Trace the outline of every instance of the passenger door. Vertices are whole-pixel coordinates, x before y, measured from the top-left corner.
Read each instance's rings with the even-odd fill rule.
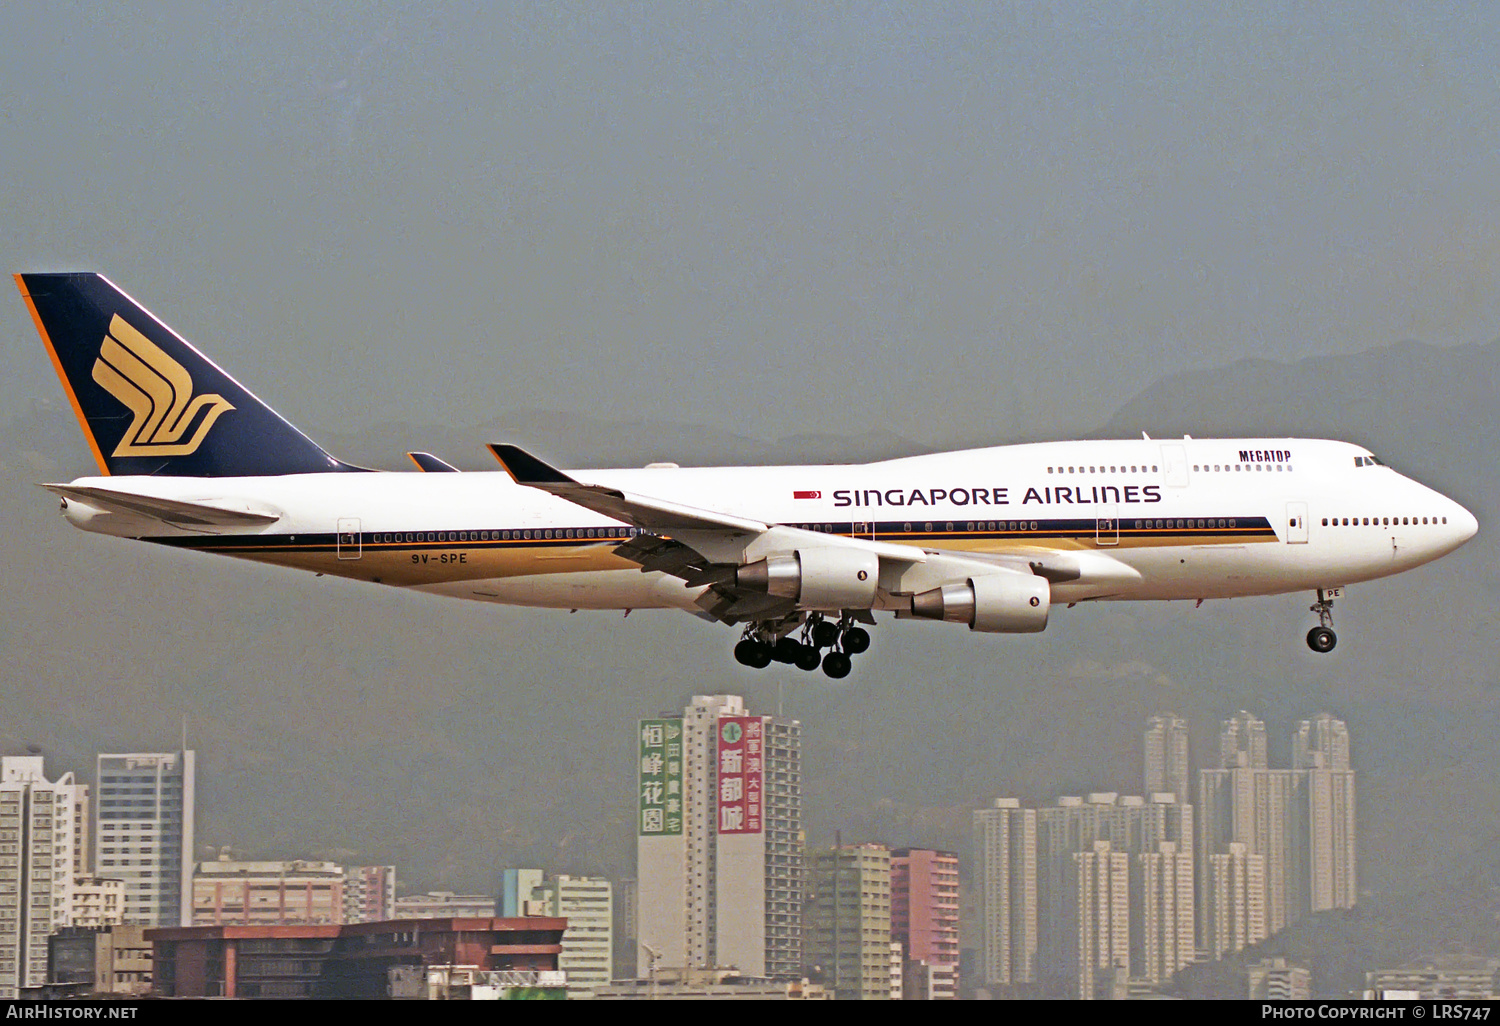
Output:
[[[1307,502],[1288,502],[1286,508],[1286,530],[1285,535],[1287,544],[1306,544],[1309,539],[1309,530],[1307,520]]]
[[[361,558],[362,552],[362,543],[361,522],[359,518],[338,518],[337,523],[337,533],[336,537],[337,559],[342,560],[356,560]]]

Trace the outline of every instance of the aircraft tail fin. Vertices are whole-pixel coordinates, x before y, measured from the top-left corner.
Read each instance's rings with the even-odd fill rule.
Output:
[[[262,476],[359,470],[331,456],[107,279],[95,273],[21,273],[14,277],[104,474],[203,477]]]

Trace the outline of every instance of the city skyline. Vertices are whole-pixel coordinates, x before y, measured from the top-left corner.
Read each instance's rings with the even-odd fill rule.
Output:
[[[1353,905],[1353,848],[1345,871],[1320,816],[1333,826],[1346,814],[1353,839],[1353,743],[1347,724],[1326,712],[1286,725],[1293,770],[1269,767],[1267,724],[1243,710],[1219,722],[1217,752],[1199,772],[1203,820],[1171,791],[1138,796],[1096,791],[1032,810],[1004,797],[974,811],[973,870],[953,853],[856,841],[834,852],[803,847],[800,817],[785,818],[802,804],[800,724],[750,712],[740,695],[697,696],[677,715],[639,721],[634,728],[640,744],[638,830],[648,905],[666,906],[659,840],[679,837],[669,861],[684,860],[682,964],[703,969],[763,957],[746,975],[794,980],[829,961],[829,988],[847,996],[907,993],[939,997],[955,993],[961,874],[981,905],[965,930],[966,947],[977,948],[975,970],[1004,985],[989,938],[1020,952],[1013,984],[1039,983],[1047,992],[1089,997],[1117,995],[1122,987],[1160,987],[1200,952],[1216,958],[1268,937],[1313,911]],[[344,881],[379,879],[381,891],[394,885],[394,867],[343,868],[326,862],[236,862],[223,852],[191,866],[193,922],[207,924],[344,923],[349,902]],[[122,837],[122,825],[166,837],[173,815],[191,827],[196,780],[192,751],[97,756],[102,800],[94,805],[94,850],[110,870],[123,841],[141,847],[146,837]],[[571,900],[596,934],[580,964],[591,977],[607,961],[614,918],[606,880],[600,905],[587,880],[508,868],[496,897],[478,897],[476,911],[456,911],[466,896],[443,894],[395,899],[394,919],[500,914],[559,915]],[[1288,843],[1254,823],[1225,836],[1213,817],[1219,780],[1276,781],[1282,804],[1255,802],[1256,815],[1291,817],[1290,794],[1305,804],[1300,825],[1279,828],[1302,849],[1290,860],[1276,845]],[[89,786],[67,775],[46,785],[41,756],[6,757],[5,780],[69,790],[69,875],[84,883],[90,839]],[[858,919],[831,929],[829,891],[844,892],[835,863],[855,881],[856,909],[873,900],[885,910],[878,924]],[[1164,710],[1143,723],[1140,765],[1148,784],[1157,773],[1164,725],[1181,732],[1187,721]],[[1009,863],[994,894],[1027,906],[998,927],[987,909],[996,857]],[[806,905],[783,916],[782,896],[768,887],[779,872],[807,882]],[[839,948],[846,928],[859,982],[846,987]],[[747,880],[769,900],[741,923]],[[149,913],[158,917],[172,912],[152,884]],[[707,876],[709,891],[694,900],[689,879]],[[783,959],[779,937],[796,935],[795,954]],[[693,851],[710,853],[701,873],[693,870]],[[675,964],[645,944],[655,967]],[[758,920],[764,928],[748,949],[743,943]],[[141,854],[170,854],[170,847],[150,844]],[[175,879],[170,865],[150,871]],[[1202,853],[1195,885],[1194,848]]]
[[[1180,802],[1177,794],[1191,769],[1186,721],[1166,710],[1147,718],[1142,733],[1142,779],[1149,788],[1179,785],[1140,797],[1103,792],[1058,797],[1053,804],[1027,809],[1014,797],[999,797],[973,814],[977,985],[1015,995],[1048,995],[1088,999],[1118,995],[1123,988],[1160,986],[1202,956],[1215,961],[1268,938],[1312,913],[1355,906],[1357,853],[1354,778],[1350,733],[1345,722],[1323,712],[1289,729],[1292,769],[1271,768],[1266,724],[1243,709],[1220,721],[1215,753],[1199,771],[1195,802]]]
[[[1316,754],[1309,758],[1305,749],[1296,747],[1308,738],[1324,738],[1323,747],[1334,746],[1337,762],[1326,767],[1336,772],[1348,770],[1351,764],[1349,733],[1345,722],[1339,717],[1325,710],[1306,717],[1295,717],[1289,721],[1296,729],[1285,731],[1293,743],[1278,749],[1290,760],[1294,760],[1300,773],[1315,767],[1307,763],[1322,761],[1324,757]],[[1066,771],[1059,775],[1070,783],[1044,786],[1026,794],[1009,797],[1037,809],[1048,802],[1072,796],[1091,796],[1096,794],[1129,795],[1133,793],[1128,780],[1097,777],[1083,783]],[[301,860],[318,859],[320,849],[305,844],[274,848],[240,844],[232,847],[236,858]],[[1168,710],[1147,716],[1137,737],[1145,736],[1144,756],[1137,754],[1138,765],[1147,765],[1141,780],[1151,780],[1152,736],[1156,722],[1164,719],[1185,725],[1185,719]],[[930,838],[920,835],[882,835],[869,838],[894,850],[900,848],[922,848]],[[851,824],[824,823],[810,825],[809,844],[831,841],[836,831],[850,832]],[[1210,722],[1226,726],[1245,717],[1263,731],[1264,722],[1252,714],[1239,709],[1234,715],[1195,724],[1200,728]],[[195,863],[224,857],[230,846],[197,845]],[[91,866],[99,861],[101,844],[96,828],[88,828],[88,859]],[[598,876],[606,867],[571,864],[570,873]],[[64,771],[76,777],[87,790],[97,786],[86,772],[69,769]],[[491,876],[496,893],[502,893],[505,886],[500,868],[485,870]],[[958,807],[968,810],[983,806],[987,799],[977,795],[973,800],[960,803]],[[402,886],[416,888],[423,886],[419,869],[416,876],[401,879]],[[1196,806],[1201,769],[1194,777],[1192,788],[1194,799],[1185,804]],[[1334,724],[1334,732],[1318,734],[1319,725],[1326,722]],[[1149,804],[1154,793],[1144,787],[1137,792]],[[87,764],[96,766],[102,754],[87,759]],[[744,698],[734,694],[730,699],[745,702]],[[1260,742],[1262,750],[1267,748],[1264,739]],[[49,767],[58,761],[49,758]],[[150,758],[155,758],[157,753],[147,753]],[[970,836],[966,822],[965,837]],[[96,819],[98,805],[93,806]],[[1224,734],[1222,729],[1219,733],[1221,742]],[[112,759],[127,756],[108,756]]]

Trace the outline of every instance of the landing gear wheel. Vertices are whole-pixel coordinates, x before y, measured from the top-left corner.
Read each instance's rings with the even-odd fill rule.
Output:
[[[822,662],[823,671],[829,678],[840,679],[847,676],[852,668],[852,662],[847,655],[834,651],[824,656]]]
[[[861,627],[850,627],[842,633],[841,637],[843,650],[849,654],[860,654],[868,650],[871,641],[869,633]]]
[[[772,658],[776,661],[788,664],[795,663],[805,647],[800,642],[789,636],[785,636],[776,641],[772,649]]]
[[[1331,628],[1319,626],[1310,630],[1307,636],[1307,643],[1314,652],[1325,654],[1333,650],[1337,642],[1336,634]]]
[[[734,651],[735,659],[743,665],[759,669],[764,668],[771,662],[772,655],[770,646],[751,638],[745,638],[736,645]]]
[[[812,643],[819,648],[828,648],[832,646],[838,641],[839,635],[838,627],[834,624],[825,620],[821,620],[814,624],[811,634]]]
[[[1332,628],[1333,624],[1332,609],[1334,596],[1338,593],[1338,589],[1318,589],[1317,600],[1309,609],[1318,616],[1320,626],[1310,630],[1307,636],[1307,643],[1314,652],[1326,654],[1336,646],[1337,638]]]
[[[822,663],[822,659],[818,649],[811,646],[803,646],[803,652],[797,657],[795,665],[802,670],[811,672],[817,670]]]

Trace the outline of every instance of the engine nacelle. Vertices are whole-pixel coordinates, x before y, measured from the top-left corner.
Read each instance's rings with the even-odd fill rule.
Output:
[[[736,573],[736,584],[740,587],[794,600],[800,609],[817,610],[867,609],[874,605],[879,574],[878,555],[855,548],[830,548],[800,549],[790,553],[770,556],[758,562],[739,567]]]
[[[945,585],[912,597],[912,614],[919,617],[965,623],[974,631],[1008,633],[1030,633],[1045,630],[1050,608],[1050,585],[1043,577],[1014,573],[997,573],[971,578],[962,584]]]

